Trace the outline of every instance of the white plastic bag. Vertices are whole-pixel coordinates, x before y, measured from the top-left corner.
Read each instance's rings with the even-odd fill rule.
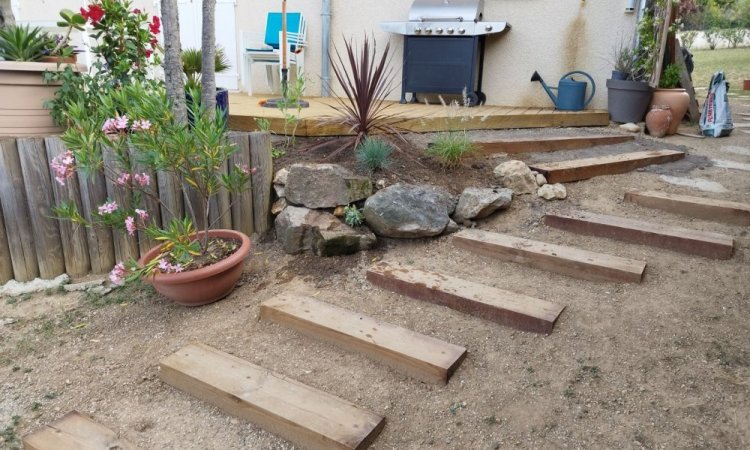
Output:
[[[724,73],[720,71],[715,73],[711,79],[708,93],[700,120],[700,129],[702,135],[710,137],[721,137],[730,135],[733,129],[732,116],[727,94],[728,86]]]

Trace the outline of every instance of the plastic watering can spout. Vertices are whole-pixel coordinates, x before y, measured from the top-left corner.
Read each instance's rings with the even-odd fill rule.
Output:
[[[554,104],[557,105],[558,101],[557,97],[556,97],[552,91],[552,89],[556,89],[558,88],[548,86],[536,70],[531,77],[531,82],[540,82],[546,92]]]

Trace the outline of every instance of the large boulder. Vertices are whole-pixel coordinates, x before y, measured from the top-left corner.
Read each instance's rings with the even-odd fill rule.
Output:
[[[381,190],[366,200],[364,207],[364,216],[369,227],[377,234],[382,236],[400,238],[416,238],[440,235],[446,228],[450,220],[449,215],[454,212],[456,205],[456,199],[448,193],[433,186],[399,183]]]
[[[372,184],[369,178],[358,176],[341,166],[333,164],[293,164],[289,170],[286,180],[284,191],[285,196],[290,203],[311,208],[333,208],[340,205],[347,205],[353,202],[364,199],[372,194]]]
[[[329,213],[301,207],[287,206],[277,217],[275,223],[277,238],[280,242],[284,251],[290,254],[297,254],[307,251],[312,251],[321,256],[332,256],[350,254],[371,248],[376,244],[376,236],[365,227],[355,229],[343,223],[337,218]]]
[[[513,192],[511,189],[503,188],[466,188],[462,193],[459,199],[453,218],[456,222],[462,222],[469,219],[478,219],[487,217],[498,210],[508,208],[512,200]]]
[[[495,167],[494,172],[495,177],[500,180],[503,186],[507,188],[512,189],[515,194],[528,194],[536,192],[538,187],[536,179],[527,165],[521,161],[515,160],[509,160]]]

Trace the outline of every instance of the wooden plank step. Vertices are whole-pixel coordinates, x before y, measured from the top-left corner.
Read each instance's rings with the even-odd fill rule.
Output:
[[[549,183],[561,183],[582,180],[597,176],[626,173],[642,167],[654,164],[660,164],[675,161],[685,157],[685,153],[671,150],[650,150],[598,157],[547,163],[531,164],[529,168],[543,174],[547,179]]]
[[[464,358],[466,354],[466,349],[404,328],[380,321],[364,315],[318,301],[311,298],[292,294],[283,294],[261,304],[259,317],[293,328],[302,333],[366,355],[418,379],[428,382],[445,384]]]
[[[253,422],[263,428],[305,448],[322,450],[331,449],[363,449],[369,446],[385,425],[384,417],[361,409],[349,402],[280,375],[236,357],[202,344],[190,344],[160,362],[160,379],[174,387],[212,404],[237,417]]]
[[[723,234],[693,230],[685,228],[668,226],[625,218],[586,212],[576,212],[570,215],[556,214],[546,214],[544,220],[546,225],[561,229],[578,233],[614,239],[633,243],[642,244],[715,259],[730,259],[732,254],[734,243],[732,237]]]
[[[630,282],[639,283],[642,279],[646,264],[645,262],[548,243],[530,240],[502,234],[473,229],[467,229],[453,235],[453,242],[458,246],[476,253],[506,261],[514,262],[582,279],[597,281]]]
[[[417,299],[449,307],[453,309],[525,331],[550,334],[558,318],[564,307],[547,301],[465,280],[440,273],[380,263],[368,269],[366,276],[371,283],[385,289]]]
[[[634,141],[636,136],[630,135],[610,135],[608,136],[579,136],[569,137],[565,136],[538,138],[521,138],[487,142],[476,142],[475,144],[480,154],[506,153],[513,154],[517,153],[546,152],[577,149],[603,145],[610,145]]]
[[[108,428],[94,421],[89,417],[74,410],[66,414],[61,418],[25,436],[23,442],[25,450],[109,450],[113,449],[126,450],[136,449],[136,446],[118,437],[116,433]]]
[[[669,212],[706,220],[745,226],[750,226],[750,204],[734,202],[691,196],[672,194],[654,191],[628,191],[624,197],[624,201],[635,203],[641,206],[658,209]]]

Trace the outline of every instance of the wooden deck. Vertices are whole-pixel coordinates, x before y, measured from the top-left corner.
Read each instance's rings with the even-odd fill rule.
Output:
[[[401,128],[413,132],[427,132],[446,131],[459,129],[474,130],[520,128],[568,127],[589,126],[607,126],[609,122],[608,112],[603,110],[588,110],[576,112],[558,111],[551,108],[492,106],[487,105],[470,108],[453,108],[440,105],[427,105],[418,103],[402,104],[393,101],[387,110],[403,118],[396,124]],[[242,93],[230,94],[230,114],[229,121],[230,129],[241,131],[254,131],[258,129],[256,119],[262,118],[269,120],[271,132],[284,134],[284,120],[282,112],[277,109],[261,107],[260,102],[270,97],[251,97]],[[305,98],[310,104],[309,108],[302,109],[298,126],[296,132],[296,136],[331,136],[348,134],[348,128],[334,121],[337,113],[330,105],[336,105],[335,99],[327,98]],[[290,111],[296,114],[296,110]]]

